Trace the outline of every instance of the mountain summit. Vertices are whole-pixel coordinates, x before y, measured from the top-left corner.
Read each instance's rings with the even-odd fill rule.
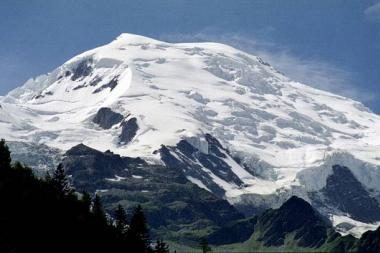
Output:
[[[374,213],[379,212],[380,188],[380,117],[358,102],[304,85],[290,80],[261,59],[226,45],[215,43],[187,43],[173,44],[131,34],[123,34],[107,45],[86,52],[71,59],[50,73],[30,80],[0,99],[0,129],[1,137],[26,144],[37,144],[55,150],[60,154],[81,143],[100,151],[110,150],[118,155],[142,158],[150,163],[182,168],[188,180],[218,196],[225,198],[246,213],[255,213],[270,207],[277,207],[293,194],[306,199],[322,213],[330,216],[335,225],[350,223],[349,230],[359,226],[377,220],[355,214],[355,220],[351,218],[350,210],[334,204],[334,196],[329,189],[356,190],[338,182],[341,178],[333,168],[338,165],[347,169],[345,182],[355,182],[352,187],[360,187],[360,194],[347,195],[344,206],[369,203],[375,207]],[[378,217],[377,213],[369,217]]]

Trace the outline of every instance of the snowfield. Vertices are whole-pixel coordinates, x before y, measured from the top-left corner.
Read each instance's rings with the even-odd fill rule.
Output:
[[[226,45],[215,43],[190,43],[172,44],[132,34],[123,34],[107,45],[86,52],[73,58],[50,73],[28,81],[21,87],[0,98],[0,135],[7,140],[43,144],[63,152],[80,143],[102,151],[110,150],[123,156],[142,157],[152,163],[162,163],[159,154],[155,151],[160,149],[161,145],[174,146],[181,140],[186,140],[205,155],[209,152],[204,136],[207,132],[217,139],[229,151],[224,160],[244,184],[238,185],[224,180],[211,171],[206,172],[226,191],[225,197],[233,203],[239,202],[241,196],[247,194],[269,195],[287,191],[301,192],[307,200],[307,192],[321,190],[326,184],[326,178],[332,173],[331,166],[337,163],[350,168],[355,176],[377,199],[380,195],[380,116],[373,113],[359,102],[310,87],[288,79],[258,57],[243,52]],[[117,123],[109,129],[103,129],[92,122],[99,109],[106,106],[126,119],[137,118],[138,130],[129,143],[120,143],[119,138],[122,125]],[[190,181],[210,191],[201,179],[189,176]],[[116,174],[114,180],[123,180]],[[249,168],[255,168],[254,174]]]

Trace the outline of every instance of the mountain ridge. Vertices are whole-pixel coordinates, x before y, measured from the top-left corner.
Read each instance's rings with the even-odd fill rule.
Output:
[[[162,147],[166,147],[166,155],[173,158],[165,164],[170,167],[175,159],[186,168],[185,174],[189,180],[236,205],[245,205],[252,209],[276,207],[294,193],[314,203],[313,197],[324,189],[335,165],[346,166],[367,192],[371,192],[378,203],[380,199],[380,140],[377,136],[380,128],[380,117],[372,113],[359,102],[312,88],[290,80],[278,72],[260,58],[218,43],[187,43],[173,44],[135,35],[123,34],[110,44],[88,51],[73,58],[47,75],[29,81],[22,87],[11,92],[0,100],[0,129],[2,136],[8,140],[42,144],[60,150],[61,154],[80,143],[103,152],[109,150],[122,156],[143,157],[148,163],[163,164]],[[351,216],[350,214],[335,208],[327,208],[325,215]],[[116,114],[117,122],[109,122]],[[104,117],[94,120],[101,113]],[[206,136],[212,136],[215,141]]]

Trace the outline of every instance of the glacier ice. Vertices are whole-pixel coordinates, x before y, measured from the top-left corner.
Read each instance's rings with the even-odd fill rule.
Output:
[[[207,178],[226,190],[225,197],[234,203],[238,200],[265,203],[271,206],[293,193],[307,197],[308,191],[317,191],[323,188],[333,165],[338,164],[349,167],[357,179],[379,199],[380,193],[380,117],[358,102],[290,80],[261,59],[226,45],[215,43],[168,43],[132,34],[123,34],[108,44],[83,53],[71,59],[50,73],[30,80],[0,99],[0,136],[8,140],[48,146],[53,149],[63,152],[80,143],[102,151],[110,150],[120,155],[143,157],[151,162],[161,163],[157,150],[163,145],[172,147],[185,140],[206,156],[210,153],[210,147],[204,136],[211,133],[230,154],[227,162],[244,184],[241,188],[212,173]],[[92,121],[100,108],[111,108],[122,115],[133,115],[138,121],[138,127],[131,142],[126,145],[119,145],[123,125],[118,125],[105,129],[99,128]],[[202,187],[212,190],[205,182],[192,174],[191,179]]]

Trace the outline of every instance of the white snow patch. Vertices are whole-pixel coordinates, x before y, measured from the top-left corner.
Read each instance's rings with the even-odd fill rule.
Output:
[[[106,178],[106,180],[114,182],[119,182],[126,179],[125,177],[122,177],[115,175],[115,178]]]
[[[211,192],[211,190],[207,188],[208,187],[204,185],[200,180],[190,176],[187,176],[187,179],[191,182],[199,187],[208,191]]]
[[[245,193],[271,194],[297,186],[305,192],[322,189],[334,163],[349,167],[358,180],[375,194],[380,194],[380,116],[373,113],[358,102],[304,85],[290,80],[256,57],[226,45],[215,43],[187,43],[173,44],[131,34],[122,34],[113,42],[83,53],[71,59],[50,73],[30,80],[4,97],[0,97],[0,135],[7,140],[40,143],[65,151],[80,143],[102,151],[110,150],[123,156],[142,157],[152,163],[158,162],[158,155],[153,153],[163,145],[174,146],[181,140],[185,139],[203,153],[208,154],[209,148],[203,137],[208,132],[220,141],[222,145],[241,158],[242,162],[256,173],[246,169],[229,158],[224,160],[244,183],[242,187],[223,180],[208,171],[215,182],[226,190],[226,197],[231,200]],[[94,127],[91,120],[101,107],[109,107],[126,115],[138,118],[139,131],[131,143],[124,145],[119,144],[120,126],[107,130]],[[73,69],[86,60],[91,60],[89,72],[72,81]],[[118,181],[123,179],[116,177],[108,180]],[[205,186],[192,179],[200,188]]]
[[[333,225],[340,234],[345,235],[350,234],[356,237],[356,238],[360,238],[363,233],[370,230],[373,231],[377,229],[380,225],[380,222],[378,222],[370,224],[365,223],[354,220],[352,218],[345,216],[332,215],[330,219],[332,220]]]

